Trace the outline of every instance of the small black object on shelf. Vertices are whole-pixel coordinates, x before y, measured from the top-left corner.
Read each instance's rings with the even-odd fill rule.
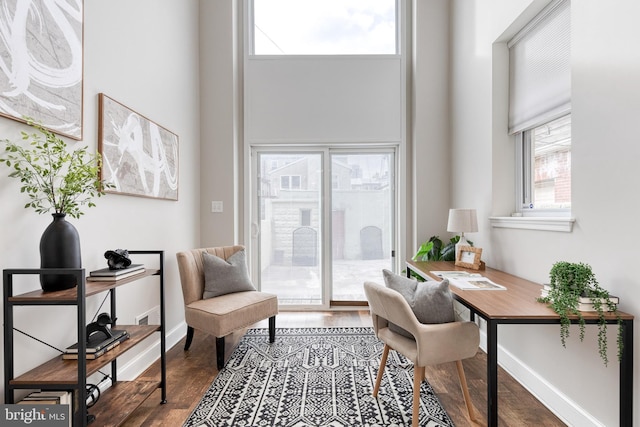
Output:
[[[116,320],[114,317],[113,321],[108,313],[101,313],[97,318],[97,320],[88,324],[86,328],[86,333],[87,341],[89,341],[94,334],[103,334],[102,340],[113,338],[113,335],[108,325],[114,324]],[[96,337],[92,338],[95,339]]]
[[[115,250],[107,250],[104,255],[107,260],[108,266],[110,270],[116,270],[123,269],[131,265],[131,260],[129,256],[128,250],[124,249],[117,249]]]

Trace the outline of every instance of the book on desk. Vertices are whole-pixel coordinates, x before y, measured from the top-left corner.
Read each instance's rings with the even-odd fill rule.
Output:
[[[469,273],[465,271],[454,270],[452,271],[431,271],[431,273],[439,277],[448,279],[450,284],[462,290],[506,290],[505,287],[494,282],[478,273]]]
[[[578,297],[578,302],[577,311],[597,311],[594,306],[593,298],[584,296]],[[609,312],[616,311],[609,308],[608,301],[616,307],[619,303],[619,298],[615,296],[610,296],[608,300],[604,298],[600,298],[600,302],[603,312]],[[541,293],[540,297],[544,298],[548,297],[552,286],[548,284],[544,284]]]

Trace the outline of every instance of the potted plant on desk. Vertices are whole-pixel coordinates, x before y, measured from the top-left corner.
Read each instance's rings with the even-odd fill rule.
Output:
[[[412,259],[414,261],[455,261],[455,253],[456,255],[455,247],[460,239],[460,236],[455,236],[451,238],[447,244],[443,246],[443,243],[439,236],[433,236],[427,241],[423,242]],[[424,281],[424,279],[413,271],[410,271],[411,276],[420,281]],[[469,241],[468,242],[472,247],[474,242]]]
[[[0,162],[12,169],[8,176],[20,179],[21,186],[20,191],[29,197],[29,201],[24,207],[34,209],[37,213],[42,214],[53,211],[53,221],[43,233],[40,243],[41,268],[81,268],[80,244],[78,233],[74,226],[65,220],[66,215],[78,219],[83,213],[81,206],[94,207],[92,199],[104,195],[103,189],[106,185],[99,179],[99,170],[101,166],[101,157],[99,153],[89,154],[86,147],[69,150],[66,143],[52,132],[28,119],[27,124],[39,132],[32,133],[22,132],[22,139],[30,143],[28,148],[5,139],[6,152],[0,158]],[[40,275],[41,285],[44,291],[68,289],[76,286],[74,275]]]
[[[608,364],[606,326],[605,312],[617,312],[617,306],[607,290],[600,287],[590,265],[582,263],[571,263],[562,261],[554,264],[550,272],[550,283],[545,288],[543,295],[537,299],[541,302],[548,303],[553,310],[560,316],[561,325],[560,336],[563,347],[566,347],[566,340],[569,336],[570,316],[573,315],[577,316],[580,330],[580,340],[583,341],[585,333],[585,321],[580,309],[581,298],[587,298],[593,309],[598,315],[598,347],[600,356],[606,365]],[[617,314],[618,332],[617,338],[618,354],[618,360],[622,355],[623,346],[622,335],[622,320]]]

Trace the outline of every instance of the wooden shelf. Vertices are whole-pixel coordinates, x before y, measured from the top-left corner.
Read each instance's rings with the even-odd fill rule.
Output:
[[[74,384],[78,382],[77,360],[64,360],[61,355],[11,380],[9,384],[22,386],[29,385],[63,385]],[[86,371],[86,375],[89,376],[96,372],[102,367],[118,357],[155,332],[160,330],[160,325],[146,325],[142,326],[132,325],[118,325],[117,329],[126,329],[130,334],[130,338],[122,342],[117,346],[103,355],[96,359],[87,359]]]
[[[46,292],[41,290],[37,290],[22,294],[12,296],[8,298],[8,301],[16,304],[43,304],[60,303],[77,304],[77,288],[73,288],[60,291]],[[161,274],[159,269],[147,269],[136,275],[112,281],[86,281],[85,289],[86,297],[100,293],[135,281],[145,277],[152,276]]]
[[[89,413],[95,416],[95,421],[90,425],[93,427],[113,427],[118,426],[124,422],[130,414],[146,400],[160,385],[159,381],[139,380],[134,381],[120,382],[114,384],[102,394],[95,406],[89,409]]]
[[[108,426],[119,425],[156,390],[160,389],[162,403],[166,403],[166,347],[164,291],[164,250],[130,250],[129,254],[158,256],[158,267],[147,269],[129,277],[105,281],[87,281],[85,268],[24,268],[3,270],[4,346],[4,386],[5,404],[15,402],[15,391],[21,389],[69,390],[73,392],[72,423],[73,427],[85,427],[88,421],[86,399],[87,377],[97,372],[107,364],[111,369],[110,377],[113,384],[101,396],[95,407],[90,411],[100,420],[93,425]],[[85,359],[85,353],[80,354],[80,359],[64,359],[62,354],[20,375],[15,376],[14,319],[14,308],[18,306],[73,306],[76,313],[76,338],[79,343],[86,341],[86,298],[105,292],[110,299],[110,316],[114,319],[117,312],[116,288],[151,276],[158,278],[160,313],[160,325],[111,325],[118,329],[126,329],[129,333],[129,338],[96,359]],[[155,333],[159,333],[160,345],[160,379],[141,379],[125,382],[118,382],[118,358]],[[38,290],[22,293],[14,293],[14,276],[37,276],[41,275],[73,275],[78,286],[65,290],[49,292]]]

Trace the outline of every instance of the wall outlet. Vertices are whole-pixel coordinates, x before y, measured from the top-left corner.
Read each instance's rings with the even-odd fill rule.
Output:
[[[221,201],[212,201],[211,204],[211,212],[214,213],[222,213],[223,211],[223,202]]]

